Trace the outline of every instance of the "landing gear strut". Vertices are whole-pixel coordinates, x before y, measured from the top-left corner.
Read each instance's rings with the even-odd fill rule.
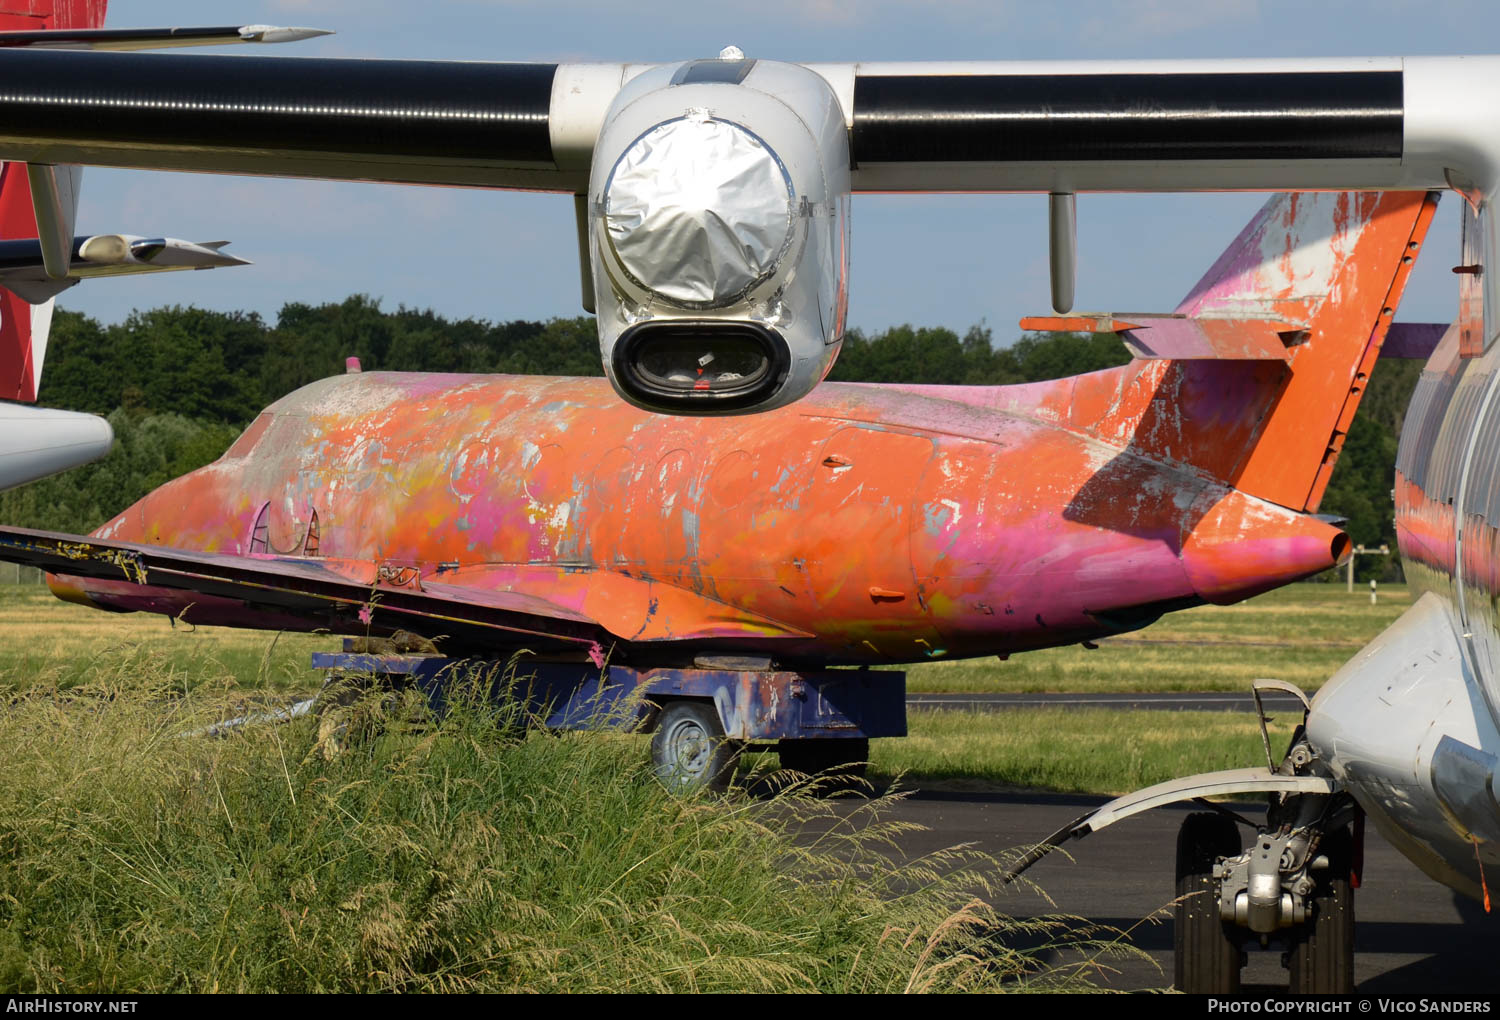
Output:
[[[1215,808],[1214,812],[1189,814],[1180,830],[1176,851],[1175,984],[1182,991],[1223,994],[1239,990],[1242,945],[1283,946],[1293,992],[1347,994],[1353,989],[1353,879],[1359,855],[1361,808],[1319,760],[1305,733],[1305,715],[1280,763],[1273,759],[1264,711],[1260,712],[1267,766],[1225,770],[1171,780],[1110,800],[1046,837],[1005,874],[1011,882],[1053,849],[1151,808],[1190,800]],[[1265,824],[1258,824],[1207,800],[1253,793],[1268,797]],[[1290,684],[1258,679],[1252,686],[1259,708],[1263,689],[1292,692],[1309,711],[1310,699]],[[1236,824],[1258,830],[1248,848],[1242,844]]]
[[[1240,945],[1253,941],[1267,947],[1273,939],[1284,945],[1291,992],[1301,994],[1352,994],[1354,912],[1352,875],[1356,851],[1354,829],[1359,807],[1345,792],[1270,793],[1266,821],[1249,847],[1241,850],[1233,819],[1223,814],[1190,814],[1179,833],[1176,986],[1185,991],[1224,992],[1238,990]],[[1299,727],[1283,760],[1271,773],[1291,777],[1317,772],[1317,758]]]
[[[1230,994],[1240,990],[1241,946],[1257,940],[1266,945],[1274,940],[1286,946],[1283,962],[1289,971],[1289,990],[1295,994],[1350,994],[1353,990],[1353,938],[1355,918],[1351,874],[1353,839],[1348,825],[1337,825],[1328,830],[1263,831],[1248,849],[1241,851],[1234,821],[1221,814],[1197,813],[1188,816],[1179,832],[1177,848],[1177,901],[1175,907],[1175,987],[1182,991],[1204,994]]]

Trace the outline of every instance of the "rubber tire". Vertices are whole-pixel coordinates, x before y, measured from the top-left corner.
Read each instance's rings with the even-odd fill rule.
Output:
[[[1235,821],[1214,811],[1189,814],[1179,830],[1176,853],[1176,903],[1174,909],[1174,986],[1181,992],[1197,994],[1234,994],[1240,990],[1241,951],[1233,928],[1221,921],[1216,887],[1211,873],[1218,858],[1236,856],[1243,848]]]
[[[1352,994],[1354,990],[1353,971],[1355,914],[1350,874],[1353,855],[1353,840],[1350,832],[1345,829],[1325,836],[1319,852],[1328,856],[1332,866],[1320,876],[1311,902],[1312,918],[1292,936],[1287,959],[1290,992],[1294,994]]]
[[[870,750],[869,738],[838,738],[819,740],[782,740],[777,747],[782,767],[812,776],[836,770],[840,777],[863,778],[867,770]]]
[[[736,743],[726,738],[715,705],[700,701],[679,700],[666,703],[659,714],[651,745],[653,766],[660,781],[673,792],[688,792],[699,788],[722,792],[728,787],[740,749]]]

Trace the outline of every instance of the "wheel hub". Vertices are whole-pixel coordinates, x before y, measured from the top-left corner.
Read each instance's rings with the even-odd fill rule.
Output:
[[[704,774],[711,756],[710,736],[697,721],[685,718],[673,724],[667,732],[667,745],[670,750],[670,759],[679,775],[685,780],[698,778]]]

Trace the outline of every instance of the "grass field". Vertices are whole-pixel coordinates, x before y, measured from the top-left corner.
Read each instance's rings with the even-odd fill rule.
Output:
[[[1404,611],[1412,601],[1406,585],[1387,585],[1379,588],[1377,605],[1370,605],[1368,589],[1347,593],[1343,584],[1296,584],[1234,606],[1204,606],[1169,615],[1142,631],[1100,641],[1095,651],[1076,646],[1018,654],[1003,662],[993,658],[908,666],[908,690],[923,692],[1011,691],[1121,692],[1247,690],[1251,679],[1265,677],[1288,680],[1311,692]]]
[[[1195,691],[1247,690],[1250,679],[1269,676],[1297,683],[1311,692],[1411,604],[1405,585],[1386,585],[1372,607],[1366,590],[1349,595],[1341,584],[1300,584],[1233,606],[1205,606],[1169,615],[1143,631],[1102,641],[1095,651],[1076,646],[1019,654],[1006,661],[990,658],[909,666],[907,687],[914,692],[1038,691]],[[144,614],[109,614],[58,601],[40,585],[0,585],[0,627],[8,638],[0,647],[0,687],[20,688],[41,680],[69,683],[106,676],[110,670],[145,657],[182,676],[184,684],[231,680],[241,685],[282,689],[309,689],[317,683],[307,664],[311,651],[337,649],[337,639],[322,636],[174,626],[166,618]]]
[[[390,728],[330,756],[322,752],[315,720],[248,728],[216,741],[182,735],[227,710],[226,694],[158,687],[143,666],[127,687],[33,688],[0,713],[0,744],[8,748],[0,810],[0,992],[633,991],[786,992],[1080,990],[1097,962],[1125,952],[1112,930],[1064,918],[1013,920],[1001,911],[1023,897],[998,886],[1002,862],[962,849],[895,864],[888,849],[907,827],[882,819],[883,801],[849,804],[785,792],[772,799],[675,797],[654,781],[633,740],[605,733],[520,735],[506,708],[455,690],[447,716],[410,729]]]
[[[1341,585],[1306,584],[1285,589],[1233,607],[1207,606],[1172,615],[1142,632],[1103,642],[1096,651],[1076,647],[1028,653],[1003,662],[994,659],[919,665],[909,669],[908,687],[915,691],[1116,691],[1247,690],[1249,679],[1266,676],[1290,680],[1312,690],[1405,609],[1411,599],[1404,586],[1386,586],[1372,607],[1366,591],[1348,595]],[[909,738],[874,742],[874,776],[885,780],[906,772],[909,782],[1043,788],[1073,792],[1118,793],[1184,774],[1259,763],[1263,758],[1257,726],[1249,713],[1107,713],[1072,710],[1022,710],[996,714],[911,712]],[[311,651],[337,648],[336,638],[171,625],[165,618],[143,614],[110,614],[60,602],[38,585],[0,585],[0,625],[9,639],[0,648],[0,691],[19,692],[34,686],[119,685],[131,676],[150,675],[175,690],[270,690],[286,694],[314,690],[320,679],[307,665]],[[1277,754],[1285,747],[1288,719],[1272,737]]]
[[[902,829],[881,819],[882,800],[856,806],[787,794],[777,798],[674,798],[650,778],[644,737],[597,733],[519,736],[492,705],[462,702],[444,722],[386,731],[334,756],[323,754],[314,720],[244,729],[223,740],[183,739],[183,732],[238,710],[247,692],[301,693],[317,686],[307,654],[337,646],[333,638],[176,626],[157,616],[107,614],[61,603],[36,586],[1,586],[0,744],[6,747],[0,806],[0,991],[500,990],[871,991],[1080,988],[1092,969],[1123,950],[1112,932],[1068,919],[1013,920],[1002,912],[1013,894],[995,887],[1001,862],[962,850],[897,866],[888,850]],[[1186,774],[1261,762],[1260,734],[1250,714],[1020,710],[1001,713],[911,712],[909,738],[874,742],[871,778],[903,787],[1032,788],[1115,794]],[[985,663],[918,666],[911,685],[920,690],[1148,690],[1240,688],[1251,676],[1278,676],[1314,686],[1406,606],[1407,592],[1386,590],[1378,607],[1332,586],[1302,586],[1238,607],[1196,609],[1092,652],[1074,648]],[[1293,719],[1274,724],[1272,746],[1281,753]]]
[[[41,585],[0,585],[0,631],[6,638],[0,645],[0,690],[20,690],[38,684],[67,687],[82,683],[102,682],[137,673],[137,667],[149,664],[151,675],[187,688],[231,685],[279,690],[313,689],[319,681],[309,668],[311,651],[336,649],[339,643],[330,637],[175,625],[169,618],[141,613],[114,614],[60,601]]]
[[[911,710],[908,714],[909,734],[906,738],[873,741],[870,778],[878,783],[900,778],[903,786],[981,790],[1030,789],[1116,795],[1196,773],[1264,764],[1266,760],[1257,722],[1248,712],[1120,712],[1098,709],[1023,709],[998,712]],[[1274,719],[1269,729],[1273,753],[1279,757],[1285,751],[1296,719],[1286,716]]]

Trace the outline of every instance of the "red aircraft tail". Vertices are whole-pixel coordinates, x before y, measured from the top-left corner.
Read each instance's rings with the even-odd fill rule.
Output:
[[[52,299],[34,306],[8,290],[0,290],[0,399],[36,401],[53,305]],[[93,28],[102,27],[108,0],[0,0],[0,31]],[[30,239],[39,236],[25,164],[11,162],[0,167],[0,240]]]
[[[1050,382],[988,389],[984,404],[1039,417],[1162,462],[1178,463],[1224,481],[1247,494],[1299,511],[1316,511],[1435,210],[1436,196],[1417,192],[1287,193],[1272,197],[1171,315],[1080,316],[1022,320],[1023,329],[1117,331],[1136,357],[1123,367]]]

